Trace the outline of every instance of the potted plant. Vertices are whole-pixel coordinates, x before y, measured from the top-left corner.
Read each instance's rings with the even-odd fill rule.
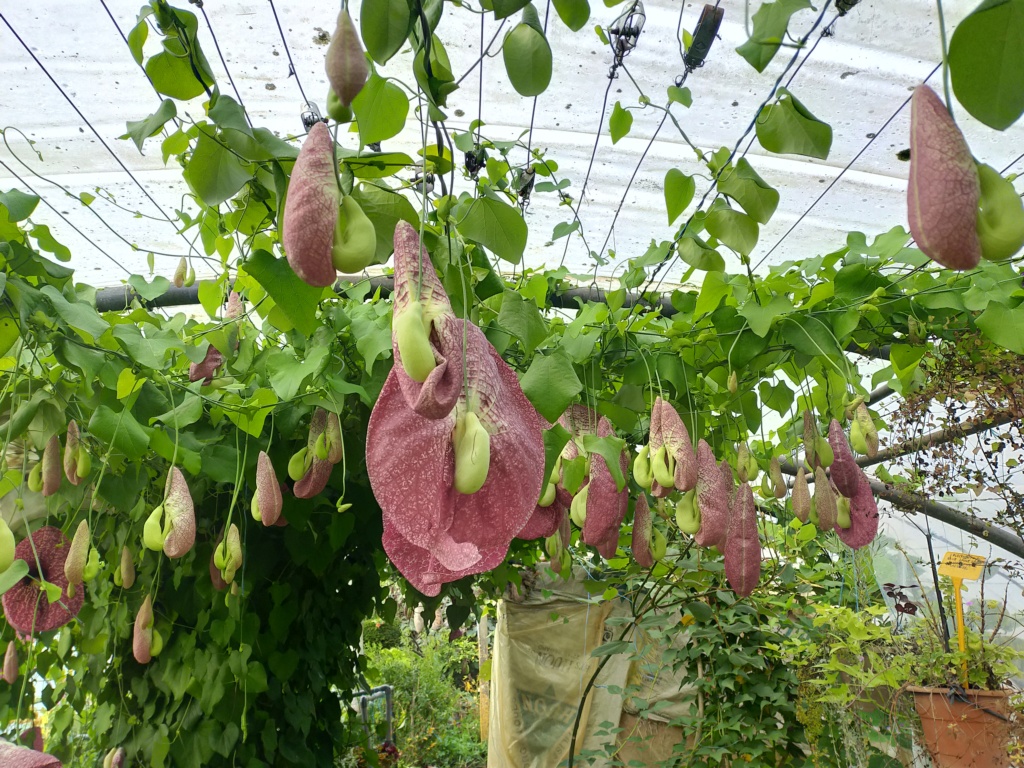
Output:
[[[910,660],[906,690],[913,698],[915,708],[921,720],[923,740],[937,768],[983,766],[994,768],[1010,767],[1009,746],[1019,726],[1012,700],[1019,692],[1010,686],[1010,678],[1019,671],[1014,662],[1024,655],[999,637],[1001,620],[991,632],[986,632],[984,625],[985,610],[968,612],[964,629],[964,650],[960,649],[956,637],[947,640],[929,603],[924,603],[928,609],[919,621],[912,623],[906,638],[905,652]]]
[[[936,768],[1001,768],[1011,765],[1010,748],[1019,739],[1018,706],[1008,681],[1019,671],[1014,663],[1024,655],[999,637],[999,626],[985,632],[981,611],[968,611],[964,652],[959,651],[955,634],[947,651],[941,622],[926,601],[923,611],[907,592],[918,588],[885,584],[884,591],[895,603],[896,619],[886,606],[870,605],[859,610],[827,604],[816,607],[810,629],[800,638],[792,638],[792,658],[802,682],[799,709],[816,751],[863,755],[878,752],[906,762],[910,760],[910,727],[901,727],[900,714],[909,715],[915,733],[918,717],[921,726],[915,737],[928,751]],[[846,724],[844,733],[830,732],[814,719],[829,725],[841,720]],[[891,728],[878,729],[881,714],[889,717]],[[905,694],[911,695],[917,717],[910,713]]]

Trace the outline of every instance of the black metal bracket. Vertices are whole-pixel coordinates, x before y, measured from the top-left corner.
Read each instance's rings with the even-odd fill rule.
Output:
[[[724,8],[717,7],[706,3],[693,34],[693,39],[683,58],[685,67],[691,71],[702,66],[717,36],[724,14]]]
[[[614,58],[609,77],[614,78],[618,67],[622,65],[624,59],[636,46],[646,20],[644,5],[640,0],[636,0],[629,9],[623,12],[615,21],[609,31],[609,36]]]
[[[323,117],[316,103],[314,102],[308,102],[305,106],[301,114],[302,123],[307,134],[317,122],[327,122],[327,118]]]

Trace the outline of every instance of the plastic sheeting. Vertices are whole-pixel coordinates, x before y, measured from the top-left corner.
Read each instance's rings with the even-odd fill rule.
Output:
[[[622,628],[609,619],[629,616],[629,606],[622,600],[591,602],[579,580],[571,582],[551,582],[535,589],[521,602],[502,601],[499,605],[492,652],[488,750],[488,768],[555,768],[567,758],[583,691],[602,660],[591,653],[601,645],[619,637]],[[628,639],[634,643],[634,651],[610,656],[582,707],[576,743],[576,754],[616,753],[616,760],[628,762],[633,758],[651,764],[668,758],[685,734],[666,724],[670,718],[682,714],[692,701],[692,687],[659,660],[658,647],[635,629]],[[657,714],[639,716],[638,698],[652,708],[658,701]],[[640,686],[634,697],[621,693],[631,685]],[[607,759],[586,763],[598,767],[608,764]]]

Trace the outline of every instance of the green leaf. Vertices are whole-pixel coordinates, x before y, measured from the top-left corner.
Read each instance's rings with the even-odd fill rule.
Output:
[[[139,121],[128,121],[126,133],[117,138],[124,139],[130,138],[141,152],[146,139],[158,133],[168,121],[176,116],[176,105],[169,99],[164,99],[155,113]]]
[[[757,222],[748,215],[723,206],[713,209],[706,218],[705,223],[708,233],[732,250],[744,256],[748,256],[757,244],[759,229]]]
[[[794,308],[792,302],[785,296],[775,295],[767,305],[758,304],[752,297],[740,310],[738,314],[746,318],[752,331],[760,337],[765,337],[770,330],[772,322],[778,317],[792,312]]]
[[[890,362],[895,374],[906,386],[913,382],[914,373],[918,370],[920,362],[928,351],[927,347],[893,343],[890,349]]]
[[[1011,309],[1001,304],[990,304],[988,308],[978,317],[976,322],[978,327],[986,337],[999,346],[1018,354],[1024,354],[1024,304]]]
[[[216,317],[224,297],[220,281],[213,281],[205,280],[200,282],[197,292],[200,303],[210,318]]]
[[[279,401],[278,397],[271,389],[261,388],[255,391],[251,397],[241,403],[240,409],[225,409],[225,414],[238,428],[254,437],[260,436],[267,417]]]
[[[186,101],[204,94],[207,87],[211,87],[214,83],[213,77],[201,67],[197,67],[205,82],[196,78],[188,56],[177,39],[165,39],[163,43],[165,50],[153,56],[146,62],[145,70],[158,93],[179,100]]]
[[[56,240],[46,225],[36,225],[30,232],[31,236],[35,238],[40,248],[45,251],[53,253],[58,260],[64,262],[68,262],[71,258],[71,250]]]
[[[245,112],[239,103],[229,96],[222,94],[216,94],[208,113],[209,118],[221,129],[232,129],[251,136],[251,129],[245,116]]]
[[[69,302],[53,285],[45,285],[40,291],[50,302],[59,318],[68,326],[90,340],[98,339],[110,328],[109,324],[97,313],[94,307],[83,302]]]
[[[215,207],[233,197],[253,177],[247,164],[241,162],[238,157],[223,146],[214,138],[209,127],[201,127],[198,140],[185,169],[184,175],[191,188],[206,205]]]
[[[174,429],[182,429],[198,421],[203,416],[203,402],[197,394],[190,394],[185,396],[181,403],[169,411],[150,419],[150,425],[157,421]],[[189,388],[201,386],[202,382],[196,382]]]
[[[588,434],[583,437],[584,448],[588,453],[600,455],[604,460],[613,478],[616,482],[617,488],[620,492],[625,486],[626,479],[622,469],[620,460],[625,448],[625,440],[614,435],[603,437]]]
[[[715,310],[723,298],[731,292],[731,288],[727,281],[727,276],[717,271],[713,271],[706,274],[693,311],[693,319],[697,320]]]
[[[779,193],[764,181],[745,158],[741,158],[734,168],[727,169],[720,176],[718,186],[719,190],[736,201],[750,217],[762,225],[768,223],[777,208],[780,198]]]
[[[550,83],[552,71],[552,53],[547,40],[541,31],[526,23],[520,23],[506,35],[502,49],[504,64],[510,81],[513,87],[520,95],[528,97],[537,96],[544,92]]]
[[[750,38],[735,50],[759,72],[763,71],[775,56],[786,33],[792,15],[798,11],[812,7],[810,0],[775,0],[777,1],[764,3],[752,17],[753,28]]]
[[[137,65],[142,65],[143,59],[143,48],[148,36],[149,27],[144,15],[137,23],[129,33],[127,37],[128,46]]]
[[[0,595],[5,593],[29,573],[29,567],[27,562],[22,559],[16,559],[7,569],[0,574]]]
[[[188,148],[190,144],[188,135],[179,129],[167,136],[161,143],[161,150],[162,158],[165,164],[172,155],[176,156],[185,152]]]
[[[710,248],[705,242],[695,235],[688,232],[679,241],[677,248],[680,258],[695,269],[709,272],[714,271],[723,272],[726,266],[724,259],[718,251]]]
[[[553,4],[561,20],[574,32],[578,31],[586,24],[590,17],[591,10],[588,0],[553,0]]]
[[[781,326],[782,334],[787,343],[800,353],[813,357],[827,356],[838,360],[842,355],[830,327],[817,317],[811,316],[804,316],[797,318],[789,318]]]
[[[689,88],[672,85],[667,88],[667,95],[670,101],[681,104],[688,109],[692,104],[692,95]]]
[[[666,172],[664,184],[664,193],[669,225],[673,224],[691,202],[695,192],[695,183],[693,178],[684,174],[680,169],[673,168]]]
[[[501,258],[514,264],[521,260],[526,246],[528,235],[528,227],[519,209],[495,199],[483,196],[473,200],[467,200],[457,208],[458,229],[466,238],[481,244]]]
[[[609,120],[609,128],[611,139],[613,144],[629,133],[633,122],[633,116],[631,112],[623,108],[618,100],[614,106],[612,113]]]
[[[408,0],[363,0],[360,13],[360,29],[364,45],[373,60],[382,65],[398,52],[408,37],[410,31],[411,15]]]
[[[575,372],[571,359],[566,351],[560,348],[548,355],[536,355],[520,382],[524,393],[537,410],[548,422],[554,423],[584,388]]]
[[[525,7],[529,2],[529,0],[492,0],[491,4],[493,7],[495,19],[500,20],[508,17]]]
[[[129,410],[116,412],[105,405],[101,405],[96,408],[89,422],[88,432],[102,442],[133,460],[143,456],[149,444],[149,436]]]
[[[413,165],[420,166],[419,162],[414,160],[407,154],[399,152],[389,153],[366,153],[359,156],[346,159],[345,164],[351,169],[353,176],[359,179],[367,179],[382,178],[396,175],[400,171]]]
[[[398,221],[403,220],[418,227],[419,217],[416,210],[406,197],[399,193],[371,183],[365,183],[353,188],[351,196],[375,226],[376,243],[375,262],[384,264],[393,251],[394,232]]]
[[[130,276],[127,282],[144,301],[152,301],[167,292],[171,284],[169,280],[162,276],[155,276],[151,283],[147,282],[143,276],[135,274]]]
[[[13,189],[4,193],[0,193],[0,205],[3,205],[7,210],[9,215],[8,217],[11,222],[19,222],[28,218],[32,213],[40,201],[39,197],[33,194],[27,194],[16,189]]]
[[[503,294],[501,306],[497,319],[498,325],[506,330],[521,341],[527,355],[531,355],[535,349],[548,335],[548,331],[538,308],[534,302],[526,300],[517,292],[507,289]]]
[[[543,435],[545,450],[545,478],[550,477],[556,462],[565,446],[571,438],[571,433],[559,423],[555,422],[552,427],[544,430]]]
[[[711,620],[713,616],[713,612],[711,608],[707,603],[700,601],[694,601],[686,604],[685,609],[689,611],[696,621],[701,622],[707,622]]]
[[[389,139],[399,134],[405,126],[409,108],[409,99],[401,88],[372,72],[369,79],[352,103],[352,108],[356,118],[361,142],[365,145]]]
[[[285,258],[276,258],[266,250],[256,250],[245,263],[245,271],[258,281],[297,330],[307,337],[311,336],[319,325],[316,318],[317,307],[325,289],[308,285],[297,276],[288,264]]]
[[[1004,130],[1016,121],[1024,111],[1024,32],[1024,0],[984,0],[972,13],[959,23],[950,41],[948,57],[952,87],[957,99],[971,115],[988,126],[998,130]]]
[[[325,360],[330,351],[330,347],[323,344],[309,347],[305,359],[298,360],[294,351],[272,350],[267,359],[266,368],[271,385],[281,400],[290,400],[297,395],[302,384],[309,376],[319,373],[323,368]]]
[[[795,154],[824,159],[828,157],[832,142],[832,128],[827,124],[817,119],[786,88],[780,88],[778,100],[775,104],[767,106],[757,121],[756,132],[758,140],[766,150],[779,154]]]

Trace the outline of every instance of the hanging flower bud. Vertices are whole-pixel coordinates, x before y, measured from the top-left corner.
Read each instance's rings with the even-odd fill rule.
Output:
[[[335,31],[325,56],[325,68],[331,88],[343,106],[348,107],[360,92],[368,78],[369,72],[364,52],[354,24],[347,10],[343,8],[339,14]]]
[[[74,596],[77,587],[83,583],[86,564],[88,558],[90,546],[90,533],[88,521],[83,519],[80,523],[73,538],[64,567],[64,572],[68,582],[68,594]]]
[[[653,476],[657,455],[664,447],[666,468],[671,470],[671,477],[665,477],[663,483],[655,474],[652,479],[651,490],[653,495],[660,498],[669,494],[673,488],[685,492],[695,488],[697,480],[697,470],[696,455],[687,428],[674,407],[658,395],[652,408],[649,448],[650,464]],[[663,468],[659,461],[657,468],[660,473]]]
[[[773,494],[777,500],[785,497],[787,488],[781,470],[781,466],[778,457],[773,456],[770,462],[769,469],[769,475],[773,488]]]
[[[283,495],[271,461],[266,452],[261,451],[258,458],[256,476],[256,490],[253,500],[253,509],[254,517],[266,526],[272,526],[276,523],[280,516],[283,504]]]
[[[801,522],[806,523],[810,516],[811,501],[809,488],[805,473],[804,468],[800,467],[797,471],[791,495],[791,501],[793,513]]]
[[[71,420],[68,424],[66,440],[63,459],[63,467],[65,476],[72,485],[77,485],[81,482],[81,478],[78,473],[78,455],[80,447],[80,436],[78,426],[75,420]]]
[[[175,287],[179,289],[183,287],[187,276],[188,265],[185,257],[181,257],[173,277],[173,283]]]
[[[330,457],[330,451],[327,446],[328,412],[322,408],[317,407],[312,415],[304,460],[305,464],[305,471],[294,487],[293,492],[297,498],[312,498],[323,492],[330,477],[333,467]],[[318,444],[322,448],[323,459],[316,455]]]
[[[44,449],[42,460],[42,495],[46,497],[51,496],[59,490],[62,472],[61,449],[59,439],[56,434],[50,437]]]
[[[120,566],[119,570],[121,582],[121,586],[126,589],[130,589],[134,585],[136,577],[136,573],[132,555],[127,546],[124,546],[121,553]]]
[[[16,681],[18,677],[19,667],[19,661],[15,641],[11,640],[8,645],[4,659],[3,670],[3,678],[6,683],[13,685]]]
[[[862,468],[857,464],[841,425],[837,420],[833,419],[829,427],[829,442],[834,452],[834,460],[830,470],[831,478],[837,488],[842,495],[852,499],[860,488],[861,479],[866,479]]]
[[[226,319],[235,319],[241,316],[244,312],[241,298],[237,291],[232,290],[229,294],[225,314]]]
[[[141,664],[148,664],[152,658],[153,628],[154,619],[151,595],[147,595],[137,614],[134,625],[133,642],[133,654],[137,662]]]
[[[931,88],[923,84],[914,91],[911,102],[910,168],[907,194],[909,227],[918,247],[931,259],[948,269],[961,270],[974,268],[980,263],[982,249],[977,230],[978,210],[981,191],[977,165],[961,132],[943,103]]]
[[[864,453],[873,459],[877,454],[878,450],[878,433],[873,419],[867,406],[862,402],[857,408],[855,414],[855,420],[859,427],[864,439],[866,449]]]
[[[181,557],[191,550],[195,541],[196,526],[193,501],[185,478],[178,467],[172,467],[168,475],[164,503],[164,536],[163,551],[170,558]]]
[[[818,516],[818,529],[824,532],[835,529],[838,513],[836,498],[824,469],[819,466],[815,471],[814,507]]]
[[[215,547],[213,560],[214,564],[219,570],[224,582],[229,584],[233,582],[235,574],[242,564],[243,557],[239,531],[236,524],[231,523],[224,540]]]

